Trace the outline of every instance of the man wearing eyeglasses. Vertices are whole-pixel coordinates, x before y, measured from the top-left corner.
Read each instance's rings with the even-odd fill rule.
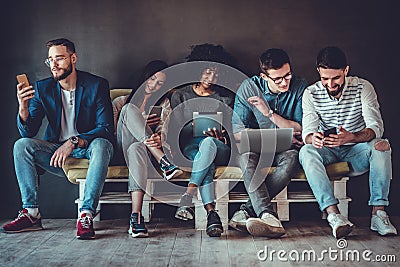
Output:
[[[14,161],[16,174],[22,198],[22,209],[15,220],[3,226],[4,231],[10,233],[38,230],[43,230],[38,203],[38,174],[37,169],[42,169],[58,176],[65,177],[62,167],[67,157],[80,158],[88,158],[89,162],[84,192],[84,198],[81,205],[79,217],[77,221],[77,238],[82,239],[91,239],[95,237],[93,226],[93,219],[106,176],[108,165],[113,153],[113,116],[108,83],[105,79],[76,69],[77,57],[74,44],[66,39],[58,39],[47,42],[48,56],[44,63],[51,69],[52,77],[36,82],[34,86],[28,86],[22,83],[17,84],[17,96],[19,104],[19,111],[17,117],[17,125],[22,138],[16,141],[14,148]],[[44,117],[49,121],[43,141],[33,138],[38,132]]]
[[[324,165],[340,161],[349,162],[352,173],[356,175],[369,171],[370,197],[368,204],[372,207],[372,212],[370,229],[377,232],[381,235],[396,235],[397,231],[390,221],[384,208],[389,205],[388,196],[392,174],[391,149],[388,140],[382,139],[384,129],[376,93],[372,84],[362,78],[347,76],[349,69],[344,52],[336,47],[324,47],[317,56],[317,70],[320,76],[320,80],[306,89],[303,98],[303,138],[306,144],[300,151],[300,161],[303,167],[309,183],[321,210],[328,213],[327,219],[332,229],[333,235],[339,239],[349,234],[353,228],[353,224],[341,214],[337,206],[338,202],[334,195],[333,189],[325,170]],[[334,129],[333,133],[323,135],[330,128]]]
[[[286,233],[270,200],[286,187],[292,177],[301,168],[298,159],[298,148],[303,144],[301,140],[302,102],[302,96],[307,84],[305,80],[292,73],[289,56],[281,49],[272,48],[261,54],[259,61],[261,70],[260,74],[245,80],[238,89],[235,101],[232,122],[233,131],[236,140],[240,141],[242,131],[248,128],[294,128],[294,135],[292,139],[293,149],[272,155],[273,159],[265,160],[264,155],[253,152],[247,152],[239,155],[239,163],[243,173],[244,183],[250,199],[235,213],[228,224],[236,230],[247,232],[254,236],[278,237]],[[276,170],[267,176],[260,171],[262,165],[270,161]]]

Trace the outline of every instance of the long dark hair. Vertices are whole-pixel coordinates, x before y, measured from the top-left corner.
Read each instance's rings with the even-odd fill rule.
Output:
[[[145,67],[141,76],[141,78],[138,83],[135,87],[136,89],[131,92],[126,101],[126,103],[131,103],[139,107],[143,102],[145,94],[146,94],[144,84],[151,76],[160,71],[168,67],[167,63],[161,60],[155,60],[148,63]],[[160,98],[160,95],[153,93],[150,98],[146,105],[145,110],[147,110],[152,103],[157,105],[165,98]]]

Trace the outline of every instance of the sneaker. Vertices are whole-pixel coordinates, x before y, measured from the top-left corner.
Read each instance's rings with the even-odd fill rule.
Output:
[[[249,218],[246,223],[246,226],[247,230],[251,235],[256,236],[263,236],[271,238],[276,238],[281,236],[285,234],[285,230],[282,225],[279,219],[277,218],[273,215],[267,212],[264,212],[261,217],[262,218]]]
[[[178,176],[182,175],[183,173],[183,171],[174,165],[171,164],[171,165],[166,168],[163,172],[164,179],[169,180]]]
[[[376,214],[377,215],[372,215],[371,220],[371,224],[370,228],[372,231],[376,231],[381,235],[397,235],[397,231],[395,227],[392,225],[386,212],[382,210],[378,210]]]
[[[236,211],[229,222],[229,226],[238,231],[248,233],[246,226],[246,223],[247,221],[250,217],[247,211],[243,209],[239,209],[241,210]]]
[[[77,238],[80,239],[84,240],[85,239],[94,239],[95,237],[95,232],[93,226],[93,219],[91,214],[89,213],[82,213],[80,217],[80,218],[77,219]]]
[[[176,212],[175,214],[175,218],[182,220],[192,220],[194,217],[194,212],[193,208],[194,206],[192,200],[192,196],[188,194],[184,194],[181,198],[180,200],[179,207]]]
[[[39,213],[36,219],[31,215],[28,213],[27,209],[22,209],[24,210],[19,211],[18,217],[9,223],[4,225],[3,227],[3,231],[7,233],[15,233],[29,231],[33,231],[42,230],[44,229],[41,222],[41,217]]]
[[[333,213],[329,213],[327,219],[332,229],[333,235],[335,238],[339,239],[344,237],[350,234],[354,227],[354,224],[350,222],[347,218],[340,214]]]
[[[131,236],[135,238],[138,237],[148,237],[148,232],[144,222],[144,217],[140,215],[140,217],[138,213],[132,213],[130,219],[130,226],[128,232]]]
[[[207,225],[206,232],[208,236],[213,237],[220,237],[223,231],[223,227],[219,216],[217,212],[213,210],[212,210],[208,213],[207,218]]]

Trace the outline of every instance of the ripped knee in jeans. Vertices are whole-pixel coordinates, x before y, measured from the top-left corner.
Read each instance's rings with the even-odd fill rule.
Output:
[[[386,140],[381,140],[377,141],[374,145],[374,148],[379,151],[386,152],[384,151],[389,151],[390,149],[390,145],[388,141]]]

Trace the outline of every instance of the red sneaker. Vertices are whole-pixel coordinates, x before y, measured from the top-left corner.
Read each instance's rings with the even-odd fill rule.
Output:
[[[77,238],[80,239],[94,239],[95,237],[95,232],[93,226],[93,219],[91,215],[92,214],[82,213],[80,217],[77,221]]]
[[[33,217],[28,213],[27,209],[22,209],[24,210],[19,211],[18,217],[16,219],[9,223],[4,225],[3,228],[4,232],[9,233],[15,233],[29,231],[33,231],[42,230],[44,229],[41,222],[41,218],[39,214],[37,219]]]

